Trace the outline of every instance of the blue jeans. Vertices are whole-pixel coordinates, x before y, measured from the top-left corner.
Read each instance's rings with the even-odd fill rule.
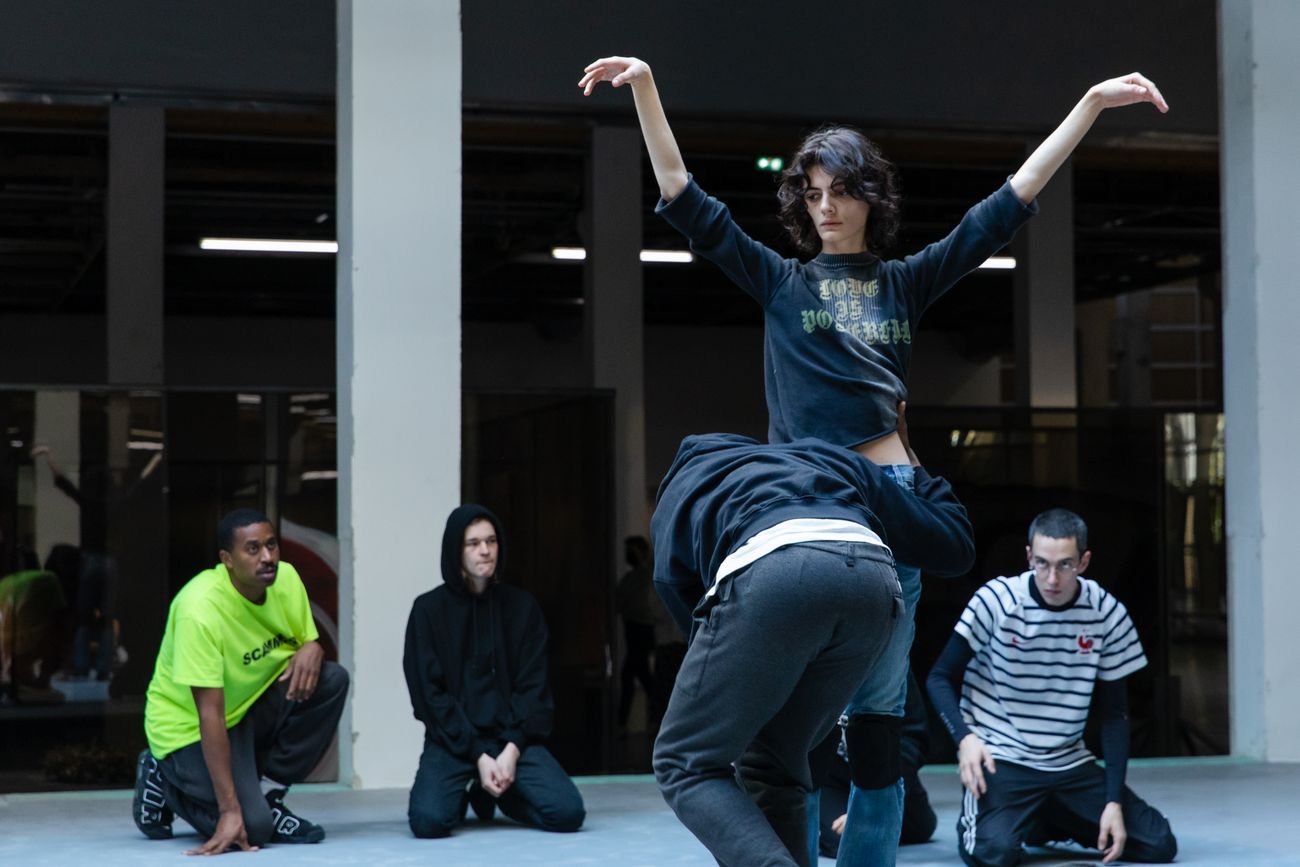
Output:
[[[851,786],[846,823],[836,863],[840,867],[892,867],[895,863],[902,822],[904,789],[901,777],[895,784],[880,789],[866,790]],[[860,713],[887,714],[902,717],[904,712],[910,651],[914,634],[914,613],[921,594],[920,569],[896,562],[895,568],[903,593],[905,614],[879,664],[854,695],[845,710],[845,717]],[[881,466],[884,473],[907,490],[914,490],[914,468],[909,464]]]

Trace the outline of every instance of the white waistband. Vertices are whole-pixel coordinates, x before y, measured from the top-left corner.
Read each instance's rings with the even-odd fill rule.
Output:
[[[889,550],[880,537],[870,528],[856,522],[840,519],[824,519],[800,518],[781,522],[756,534],[726,557],[720,565],[715,579],[706,596],[713,594],[722,580],[781,547],[798,543],[820,541],[841,541],[867,543]]]

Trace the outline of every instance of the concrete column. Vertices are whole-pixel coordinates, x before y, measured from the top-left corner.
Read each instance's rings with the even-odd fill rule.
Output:
[[[1151,332],[1150,311],[1152,294],[1149,289],[1117,296],[1114,300],[1115,315],[1112,346],[1117,363],[1117,387],[1116,400],[1119,405],[1129,407],[1149,407],[1151,403]]]
[[[587,258],[585,266],[585,313],[586,361],[593,387],[615,389],[615,485],[617,538],[648,533],[644,399],[643,274],[639,256],[642,242],[641,136],[636,128],[595,127],[592,134],[587,194]]]
[[[409,786],[421,746],[421,727],[413,720],[401,665],[406,616],[414,597],[441,582],[437,554],[446,517],[459,501],[461,382],[460,366],[461,38],[459,3],[448,0],[340,0],[338,7],[338,190],[337,351],[341,657],[352,673],[353,689],[340,746],[341,779],[359,788]]]
[[[1016,365],[1016,402],[1021,405],[1038,408],[1074,408],[1078,405],[1075,346],[1074,245],[1072,162],[1066,161],[1038,198],[1040,213],[1021,230],[1012,246],[1017,263],[1014,279],[1015,293]],[[1041,142],[1032,142],[1027,150],[1031,151]]]
[[[1300,454],[1295,435],[1300,428],[1300,403],[1296,398],[1295,326],[1300,320],[1300,297],[1295,280],[1300,271],[1300,246],[1295,243],[1295,206],[1300,194],[1300,168],[1295,159],[1300,123],[1294,100],[1300,91],[1300,58],[1294,50],[1294,35],[1300,32],[1300,5],[1290,0],[1220,0],[1221,143],[1223,232],[1224,374],[1229,591],[1229,632],[1231,736],[1233,753],[1274,761],[1300,761],[1300,666],[1296,665],[1294,612],[1300,608],[1300,582],[1296,582],[1294,538],[1300,515],[1295,492],[1300,485]]]
[[[1076,330],[1078,345],[1080,407],[1101,407],[1106,405],[1110,399],[1109,366],[1113,351],[1112,346],[1115,339],[1113,329],[1116,324],[1114,299],[1107,298],[1076,305]]]
[[[264,500],[267,510],[267,515],[277,526],[282,516],[279,512],[280,492],[282,486],[287,487],[287,479],[282,478],[280,470],[282,455],[282,429],[287,415],[285,394],[270,393],[262,396],[262,408],[264,429],[263,442],[263,474]]]
[[[109,155],[106,218],[106,310],[108,383],[112,385],[160,385],[163,381],[163,253],[165,117],[162,107],[114,103],[109,109]]]
[[[34,443],[49,446],[61,470],[76,485],[80,480],[80,393],[71,390],[35,392]],[[81,541],[80,509],[76,502],[55,487],[53,475],[37,460],[34,490],[34,527],[36,555],[43,563],[53,545],[59,543],[79,545]]]

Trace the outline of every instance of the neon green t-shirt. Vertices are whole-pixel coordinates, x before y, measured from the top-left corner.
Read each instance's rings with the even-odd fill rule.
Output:
[[[14,659],[32,653],[44,653],[55,630],[60,612],[67,606],[59,578],[54,573],[38,570],[19,572],[0,578],[0,657],[10,666]]]
[[[296,570],[283,560],[262,604],[253,604],[233,587],[226,567],[220,564],[197,575],[183,587],[172,602],[155,669],[147,694],[144,728],[151,751],[158,759],[200,740],[199,719],[191,687],[223,687],[227,729],[239,723],[259,696],[275,681],[301,644],[318,638],[305,588]]]

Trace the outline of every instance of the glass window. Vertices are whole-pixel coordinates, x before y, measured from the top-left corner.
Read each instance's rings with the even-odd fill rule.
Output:
[[[0,421],[8,435],[0,456],[0,791],[130,786],[135,754],[143,747],[144,700],[172,596],[194,575],[216,562],[214,531],[221,514],[241,506],[258,507],[280,522],[284,557],[303,574],[328,658],[337,659],[336,422],[333,394],[56,390],[0,390]],[[337,755],[331,750],[311,776],[316,780],[337,778]]]

